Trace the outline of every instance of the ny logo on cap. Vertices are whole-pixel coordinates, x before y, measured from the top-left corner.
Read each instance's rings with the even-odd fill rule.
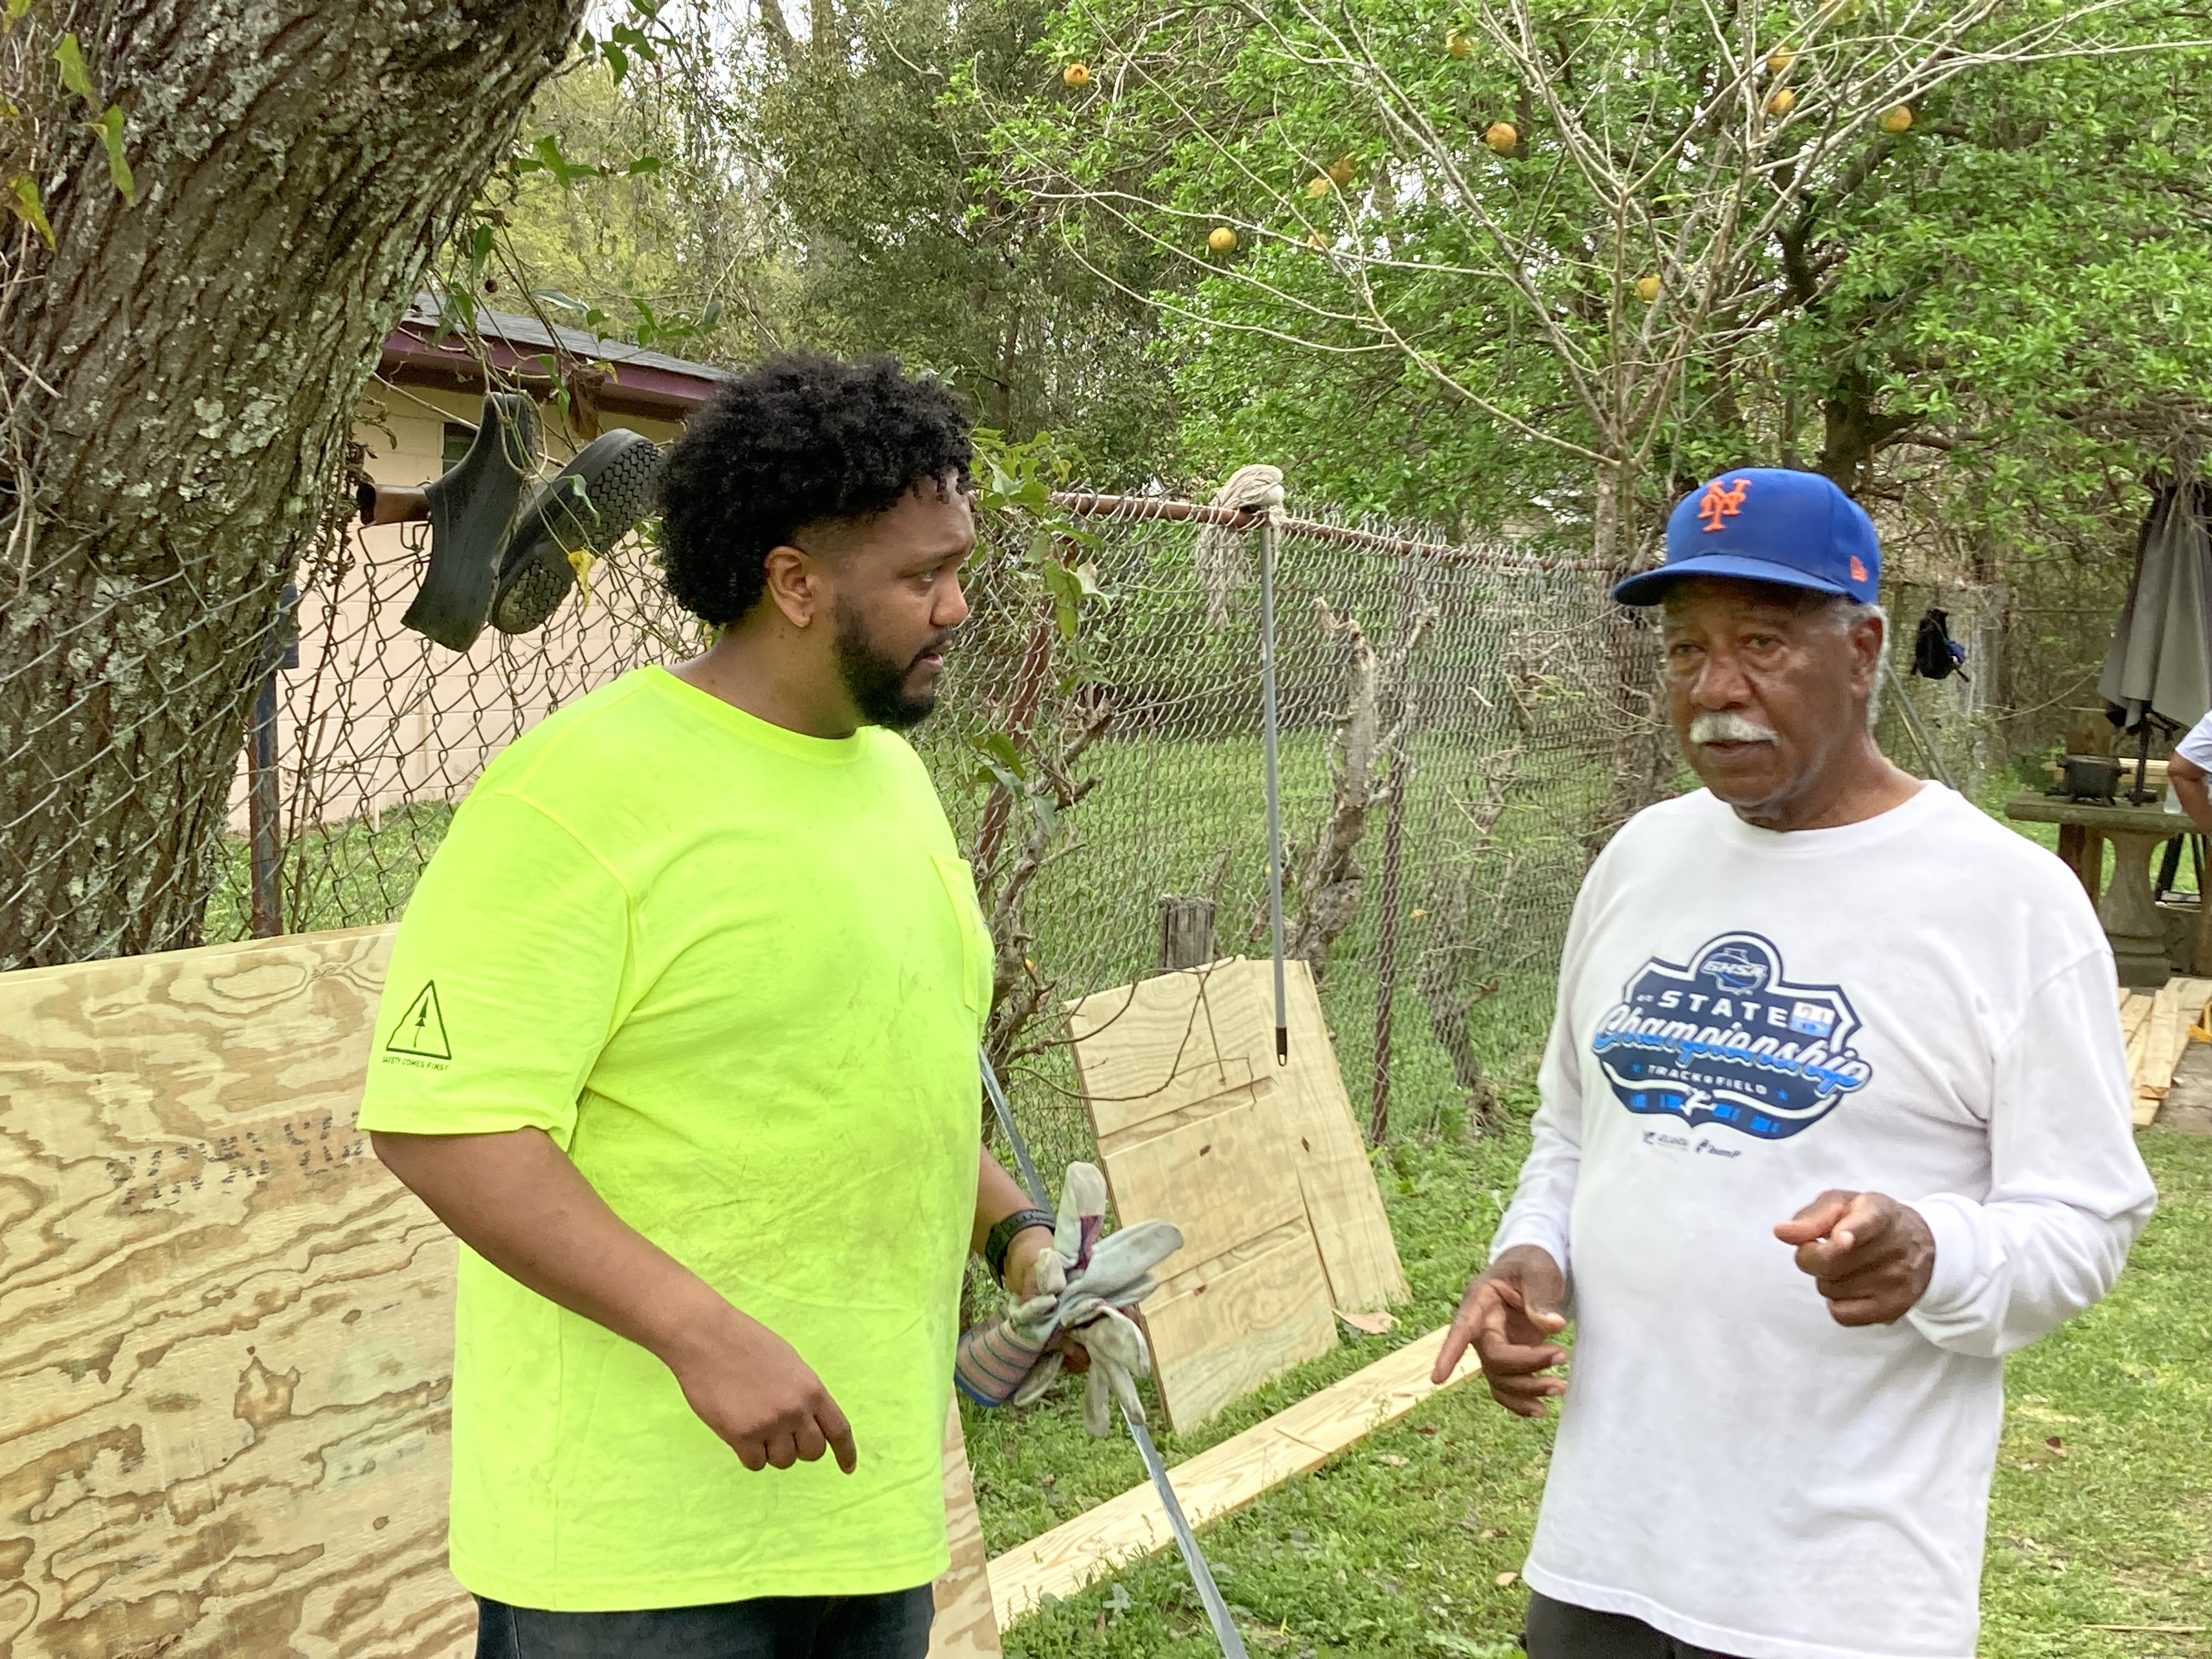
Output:
[[[1723,518],[1739,514],[1744,497],[1751,481],[1747,478],[1739,478],[1734,481],[1732,489],[1723,489],[1721,479],[1717,478],[1709,483],[1698,504],[1698,514],[1704,520],[1703,528],[1706,532],[1717,532],[1723,529]]]

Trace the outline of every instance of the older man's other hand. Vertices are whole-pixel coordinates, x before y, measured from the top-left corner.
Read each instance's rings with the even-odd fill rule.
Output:
[[[1836,1322],[1851,1327],[1893,1322],[1909,1310],[1926,1291],[1935,1268],[1936,1246],[1931,1230],[1917,1210],[1882,1194],[1831,1189],[1772,1230],[1778,1239],[1794,1247],[1796,1266],[1814,1279]]]
[[[1559,1309],[1567,1294],[1564,1273],[1550,1253],[1534,1245],[1520,1245],[1503,1251],[1486,1270],[1470,1283],[1441,1350],[1431,1376],[1438,1384],[1448,1379],[1469,1346],[1473,1346],[1495,1401],[1516,1414],[1533,1419],[1547,1415],[1548,1399],[1565,1394],[1567,1381],[1552,1370],[1567,1357],[1565,1349],[1552,1340],[1567,1324]]]

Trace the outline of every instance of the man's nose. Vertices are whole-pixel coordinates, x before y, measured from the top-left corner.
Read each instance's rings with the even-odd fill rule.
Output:
[[[1723,651],[1708,652],[1690,686],[1691,701],[1701,709],[1718,711],[1737,707],[1751,700],[1750,684],[1734,653]]]
[[[938,603],[933,609],[932,620],[933,625],[940,629],[957,627],[969,616],[969,609],[960,579],[956,573],[941,585]]]

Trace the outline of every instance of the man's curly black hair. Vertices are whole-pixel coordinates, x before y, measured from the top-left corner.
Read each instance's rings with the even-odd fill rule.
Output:
[[[685,610],[718,628],[746,616],[763,594],[765,556],[811,522],[866,518],[889,508],[915,484],[951,476],[964,489],[972,453],[969,418],[953,392],[932,379],[907,377],[896,360],[885,355],[852,363],[811,352],[776,356],[725,386],[693,416],[667,455],[663,489],[665,580],[672,595]]]

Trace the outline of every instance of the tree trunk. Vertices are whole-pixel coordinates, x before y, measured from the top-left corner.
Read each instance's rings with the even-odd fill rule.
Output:
[[[1608,672],[1606,747],[1609,775],[1607,800],[1597,820],[1583,836],[1586,854],[1593,860],[1617,829],[1663,794],[1672,750],[1658,697],[1659,662],[1655,631],[1638,609],[1613,605],[1603,619]],[[1601,466],[1597,470],[1593,514],[1593,555],[1607,586],[1633,571],[1641,552],[1632,476],[1625,466]]]
[[[583,0],[53,0],[19,25],[78,34],[102,106],[121,105],[138,201],[125,204],[98,139],[74,125],[39,170],[56,246],[12,289],[1,324],[18,364],[7,440],[34,496],[0,495],[0,526],[15,565],[0,592],[0,969],[191,945],[221,864],[228,793],[283,588],[330,510],[356,402],[384,337],[460,210],[507,150],[534,91],[570,47]]]

